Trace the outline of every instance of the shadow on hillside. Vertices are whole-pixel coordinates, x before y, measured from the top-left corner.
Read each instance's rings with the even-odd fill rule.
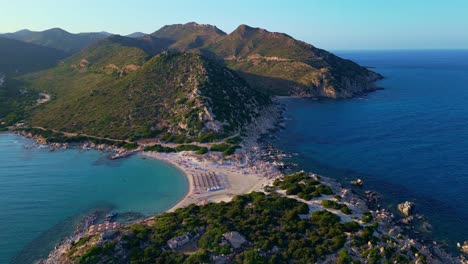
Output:
[[[280,96],[286,96],[291,95],[291,91],[296,90],[296,91],[305,90],[304,86],[296,82],[279,78],[269,77],[262,76],[250,73],[239,71],[236,72],[248,82],[250,86],[258,89],[269,94],[272,94]]]

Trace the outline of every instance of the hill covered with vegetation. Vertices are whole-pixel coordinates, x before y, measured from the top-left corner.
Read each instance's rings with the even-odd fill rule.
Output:
[[[296,95],[335,98],[350,97],[360,93],[374,90],[378,88],[375,83],[381,76],[351,61],[338,57],[331,53],[304,42],[295,39],[285,33],[270,32],[264,29],[241,25],[231,33],[227,34],[213,25],[204,25],[192,22],[185,24],[167,25],[149,35],[139,33],[130,36],[141,44],[134,45],[148,47],[152,55],[165,50],[188,51],[199,53],[211,58],[218,60],[241,75],[252,87],[265,91],[273,95]],[[108,33],[87,33],[73,34],[60,29],[56,28],[40,32],[35,32],[27,30],[4,34],[2,36],[58,49],[71,53],[75,53],[80,50],[93,44],[98,40],[108,37]]]
[[[39,45],[27,43],[21,41],[0,37],[0,72],[7,77],[16,76],[35,71],[46,69],[54,66],[68,55],[64,52],[56,49],[44,47]]]
[[[382,77],[351,61],[340,58],[331,53],[295,39],[283,33],[270,32],[264,29],[241,25],[229,35],[212,25],[201,25],[193,23],[165,26],[151,35],[173,42],[166,48],[179,50],[199,52],[207,56],[221,60],[230,68],[236,71],[249,82],[251,86],[265,91],[274,95],[294,95],[328,97],[333,98],[350,97],[356,94],[377,89],[374,82]]]
[[[68,53],[73,53],[79,51],[85,47],[90,45],[98,40],[108,37],[110,34],[105,32],[95,33],[81,33],[75,34],[71,33],[59,28],[54,28],[43,31],[38,31],[22,30],[12,33],[8,33],[0,35],[2,37],[8,38],[52,48],[58,49]]]
[[[340,58],[331,53],[295,39],[283,33],[270,32],[260,28],[253,28],[246,25],[241,25],[233,32],[216,42],[206,45],[203,49],[208,51],[223,59],[227,66],[237,71],[252,85],[276,95],[298,95],[336,98],[349,97],[359,93],[376,89],[374,82],[381,76],[351,61]]]
[[[226,33],[216,27],[216,26],[203,24],[199,24],[192,22],[185,24],[166,25],[150,35],[162,39],[170,40],[172,43],[166,48],[185,51],[202,47],[210,43],[216,42],[226,35]]]
[[[270,103],[269,97],[249,87],[247,83],[234,72],[200,55],[193,53],[165,52],[152,57],[154,47],[138,40],[124,37],[114,36],[94,45],[71,57],[55,68],[26,76],[21,79],[27,89],[49,93],[53,97],[50,102],[34,109],[29,120],[31,125],[62,131],[79,133],[108,138],[133,140],[161,135],[170,141],[183,137],[188,141],[198,141],[211,135],[225,135],[239,133],[243,127],[252,121],[264,107]]]
[[[64,52],[56,49],[50,48],[6,38],[0,37],[0,113],[0,117],[3,117],[9,113],[13,112],[17,109],[22,109],[29,105],[37,99],[36,95],[24,93],[19,87],[20,83],[12,78],[27,73],[46,69],[54,66],[68,55]]]
[[[242,128],[256,116],[269,101],[268,95],[294,95],[338,98],[347,97],[376,88],[374,83],[380,76],[353,62],[341,58],[284,34],[242,25],[228,35],[213,25],[203,25],[192,23],[165,26],[153,33],[141,37],[107,36],[102,33],[72,34],[60,29],[53,29],[42,32],[21,31],[7,35],[29,42],[58,48],[75,53],[56,67],[17,78],[14,87],[16,92],[29,91],[28,95],[42,93],[50,94],[52,99],[46,104],[27,109],[22,102],[8,108],[30,113],[29,124],[61,131],[80,133],[117,139],[134,139],[159,135],[170,141],[185,141],[180,137],[187,137],[187,141],[203,138],[212,133],[222,135],[241,132]],[[18,114],[8,120],[24,118],[25,114]]]

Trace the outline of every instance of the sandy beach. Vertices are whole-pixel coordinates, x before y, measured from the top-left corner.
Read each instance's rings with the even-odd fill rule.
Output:
[[[229,201],[236,195],[248,193],[254,191],[262,191],[266,185],[271,185],[273,180],[281,175],[278,169],[270,163],[258,160],[250,160],[250,155],[246,153],[235,154],[235,158],[223,159],[220,154],[210,153],[202,156],[193,154],[189,152],[169,153],[147,152],[140,152],[143,156],[160,160],[171,164],[181,169],[187,178],[189,185],[186,195],[174,206],[168,210],[169,212],[191,204],[197,204],[199,205],[211,202]],[[220,189],[216,190],[209,190],[199,187],[194,181],[194,175],[206,174],[207,173],[213,173],[220,183]],[[255,162],[256,166],[250,166],[250,162]]]

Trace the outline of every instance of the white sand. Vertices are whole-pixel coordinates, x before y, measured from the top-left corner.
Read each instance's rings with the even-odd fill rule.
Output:
[[[199,204],[205,202],[213,202],[230,201],[234,195],[245,194],[254,191],[262,191],[264,186],[269,185],[278,174],[270,173],[269,177],[265,177],[265,171],[269,171],[263,166],[270,166],[268,169],[273,170],[275,169],[270,167],[273,166],[259,160],[257,168],[248,166],[244,166],[239,162],[232,160],[216,162],[206,157],[196,156],[188,152],[170,153],[146,152],[142,152],[142,155],[167,162],[181,169],[187,177],[189,184],[189,189],[183,199],[168,211],[170,212],[190,204]],[[195,188],[193,180],[193,174],[212,172],[221,179],[224,189],[213,191],[199,190]]]

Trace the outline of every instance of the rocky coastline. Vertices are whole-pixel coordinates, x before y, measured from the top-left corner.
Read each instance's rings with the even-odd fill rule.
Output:
[[[415,205],[409,201],[397,206],[404,217],[397,216],[381,206],[381,199],[378,193],[371,191],[366,191],[364,195],[359,195],[351,188],[343,188],[341,184],[330,178],[319,176],[320,181],[330,186],[335,193],[339,193],[342,198],[342,202],[354,208],[359,208],[362,212],[367,210],[371,212],[373,217],[378,223],[378,233],[386,234],[393,239],[385,242],[393,245],[403,252],[411,252],[412,247],[425,256],[428,263],[468,263],[464,255],[456,256],[451,255],[439,244],[435,241],[424,240],[412,231],[416,223],[424,222],[424,218],[419,215],[414,215]],[[273,148],[268,144],[268,140],[264,140],[262,144],[257,143],[261,136],[280,129],[284,129],[284,112],[288,110],[281,102],[281,100],[275,99],[273,107],[260,116],[255,125],[249,128],[244,147],[249,150],[252,161],[259,160],[269,160],[272,166],[279,168],[289,165],[283,163],[277,158],[282,152]],[[72,245],[84,236],[89,226],[95,222],[96,218],[94,213],[82,221],[73,235],[62,240],[58,246],[49,254],[48,258],[39,262],[40,264],[53,263],[67,263],[67,255]],[[103,144],[85,143],[81,144],[55,143],[49,144],[40,136],[19,132],[25,137],[34,139],[37,144],[47,144],[50,150],[54,151],[78,146],[83,149],[95,149],[108,152],[116,152],[124,157],[128,154],[125,149]],[[359,258],[359,254],[353,246],[346,244],[347,248],[355,258]],[[407,254],[416,263],[423,263],[418,255]],[[468,247],[465,241],[464,245],[459,245],[461,251]],[[378,248],[383,245],[372,245],[368,248]]]

